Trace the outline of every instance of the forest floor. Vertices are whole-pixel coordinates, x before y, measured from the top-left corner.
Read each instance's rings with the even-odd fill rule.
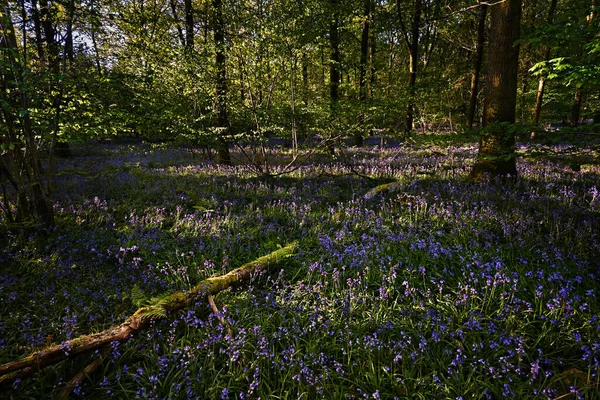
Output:
[[[218,166],[203,153],[154,144],[97,144],[76,155],[55,161],[52,197],[57,218],[57,227],[0,226],[0,364],[58,343],[119,324],[141,306],[176,291],[188,290],[204,278],[220,275],[297,240],[300,246],[297,254],[280,262],[275,271],[256,276],[244,287],[226,290],[215,297],[220,319],[202,304],[171,314],[128,342],[114,345],[101,368],[82,381],[72,393],[72,398],[275,399],[417,398],[430,399],[487,398],[600,398],[600,136],[556,134],[518,143],[519,180],[472,183],[467,178],[477,152],[477,145],[456,135],[426,136],[388,148],[348,148],[334,158],[324,152],[314,154],[295,169],[277,176],[292,155],[288,149],[269,150],[270,176],[260,175],[234,150],[235,167]],[[91,354],[68,360],[0,390],[0,398],[35,399],[52,397],[97,355]]]

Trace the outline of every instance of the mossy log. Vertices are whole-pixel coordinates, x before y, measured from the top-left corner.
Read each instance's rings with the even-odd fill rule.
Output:
[[[188,291],[174,293],[150,306],[142,307],[120,325],[111,327],[99,333],[84,335],[76,338],[31,354],[23,359],[0,365],[0,386],[31,375],[47,366],[55,364],[68,358],[103,348],[113,342],[125,342],[142,330],[148,327],[154,321],[165,318],[168,312],[176,311],[195,304],[199,301],[206,301],[207,296],[216,294],[228,288],[238,286],[248,280],[253,275],[268,268],[283,258],[292,254],[296,251],[299,243],[295,242],[244,265],[223,275],[206,279],[197,284],[194,288]]]
[[[405,182],[401,181],[396,181],[388,183],[382,184],[371,189],[363,196],[366,199],[370,199],[374,198],[380,194],[393,192],[401,189]]]

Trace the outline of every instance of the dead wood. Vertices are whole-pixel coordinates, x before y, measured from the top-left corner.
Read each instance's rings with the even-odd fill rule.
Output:
[[[197,284],[192,290],[174,293],[150,306],[142,307],[120,325],[111,327],[101,332],[76,338],[31,354],[25,358],[0,365],[0,386],[12,383],[17,379],[27,377],[44,368],[69,358],[108,346],[113,342],[125,342],[155,321],[166,318],[168,312],[173,312],[193,305],[200,301],[206,301],[207,296],[214,295],[228,288],[238,286],[251,278],[254,274],[265,270],[283,258],[294,253],[299,244],[295,242],[244,265],[223,275],[206,279]]]
[[[58,393],[55,398],[57,400],[62,400],[67,399],[69,395],[83,380],[87,376],[91,375],[96,369],[102,365],[102,361],[109,355],[111,348],[107,346],[101,349],[100,352],[99,357],[94,360],[81,371],[74,376]]]

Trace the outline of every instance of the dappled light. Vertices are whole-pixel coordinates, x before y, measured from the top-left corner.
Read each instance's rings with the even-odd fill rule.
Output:
[[[468,175],[477,150],[473,143],[437,146],[433,142],[382,150],[365,148],[348,151],[349,165],[323,156],[284,176],[273,178],[254,173],[244,166],[225,167],[186,156],[185,150],[152,146],[97,147],[95,153],[58,162],[53,198],[57,227],[6,227],[1,269],[2,302],[10,306],[1,311],[0,358],[3,362],[71,340],[121,324],[140,307],[148,306],[141,315],[156,321],[126,343],[113,342],[93,380],[78,382],[71,389],[77,397],[98,398],[127,389],[141,397],[269,397],[286,390],[291,394],[330,398],[368,394],[387,398],[408,396],[413,391],[450,396],[481,393],[491,398],[508,395],[553,398],[562,394],[569,379],[578,379],[573,387],[585,393],[598,387],[597,299],[600,209],[600,166],[585,157],[598,149],[596,143],[578,151],[567,144],[518,144],[520,180],[469,182]],[[222,291],[213,299],[216,311],[201,302],[170,309],[168,299],[208,278],[216,277],[296,240],[299,251],[267,272],[253,276],[244,288]],[[11,384],[15,395],[26,396],[59,385],[58,377],[87,366],[86,355]],[[579,155],[582,168],[576,172],[567,166]]]

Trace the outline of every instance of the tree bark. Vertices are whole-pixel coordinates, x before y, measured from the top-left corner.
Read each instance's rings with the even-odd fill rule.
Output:
[[[187,51],[189,52],[193,51],[194,47],[194,14],[193,9],[192,0],[184,0],[185,18],[186,35],[186,39],[185,43]]]
[[[2,167],[8,177],[12,171],[12,183],[17,194],[16,211],[17,220],[27,219],[33,217],[32,211],[36,212],[41,221],[49,225],[54,225],[54,215],[52,205],[43,189],[39,154],[35,140],[32,122],[29,113],[30,100],[24,87],[26,76],[25,70],[18,46],[9,6],[7,0],[0,0],[0,52],[6,59],[7,63],[0,63],[0,96],[5,104],[2,108],[6,125],[8,138],[15,148],[7,162],[12,165]],[[6,97],[7,88],[14,88],[17,96]]]
[[[491,9],[491,23],[489,45],[486,93],[484,105],[484,131],[480,140],[478,156],[470,175],[473,180],[481,180],[486,174],[505,177],[516,177],[517,173],[516,167],[515,138],[508,125],[515,122],[517,94],[518,63],[519,49],[515,44],[520,35],[521,0],[507,0],[499,4],[494,5]]]
[[[330,108],[330,118],[333,119],[337,113],[339,100],[340,68],[339,35],[339,13],[337,9],[338,5],[337,0],[333,0],[332,4],[333,12],[332,20],[329,26],[330,51],[329,64],[329,86]],[[329,138],[327,145],[328,152],[333,155],[336,152],[332,138]]]
[[[84,335],[79,337],[34,353],[20,360],[0,365],[0,386],[12,383],[17,379],[25,378],[46,367],[72,357],[102,348],[115,341],[124,342],[149,326],[154,321],[165,318],[167,312],[173,312],[193,305],[200,301],[206,302],[207,296],[216,294],[231,287],[238,286],[246,281],[259,272],[265,271],[283,258],[293,254],[299,245],[295,242],[287,246],[257,259],[223,275],[203,280],[192,289],[186,292],[177,292],[165,298],[150,306],[140,308],[122,324],[114,326],[96,334]]]
[[[309,106],[309,84],[308,61],[308,56],[305,50],[302,54],[301,63],[302,61],[302,90],[303,102],[305,106]]]
[[[223,5],[222,0],[212,0],[214,16],[214,39],[216,56],[215,57],[215,64],[217,76],[216,81],[215,108],[217,118],[216,125],[220,130],[217,134],[217,163],[223,165],[231,165],[231,160],[227,138],[229,127],[229,122],[227,114],[227,87],[226,64],[226,52],[225,33],[223,15]]]
[[[363,146],[363,130],[366,108],[366,104],[368,96],[367,87],[367,73],[369,57],[369,34],[371,10],[371,0],[364,0],[364,8],[362,25],[361,46],[360,60],[359,77],[359,99],[361,108],[360,117],[361,126],[354,135],[353,142],[354,146]]]
[[[538,88],[536,98],[536,104],[534,109],[533,122],[538,125],[540,117],[543,104],[543,98],[545,90],[545,76],[540,76],[538,83]],[[545,51],[548,56],[550,55],[550,51],[549,50]],[[546,58],[547,61],[549,57]]]
[[[419,38],[422,8],[422,0],[416,0],[410,31],[410,36],[408,33],[402,17],[401,2],[402,1],[398,0],[397,7],[399,20],[409,52],[409,68],[408,91],[408,96],[406,109],[405,130],[405,135],[409,135],[413,129],[414,121],[414,114],[417,72],[419,61]]]
[[[572,127],[575,127],[579,125],[579,121],[581,112],[581,108],[583,99],[583,91],[581,87],[576,87],[575,94],[571,108],[571,112],[569,125]]]
[[[543,104],[543,99],[545,88],[545,79],[544,75],[540,75],[538,84],[538,88],[536,98],[536,104],[534,109],[533,120],[534,124],[538,124],[540,117]],[[554,16],[557,4],[557,0],[552,0],[548,14],[548,18],[547,22],[549,25],[553,24]],[[544,60],[547,61],[549,60],[551,55],[551,51],[549,47],[547,47],[544,54]]]
[[[372,99],[374,95],[374,90],[376,82],[376,69],[375,60],[377,48],[377,39],[375,30],[373,24],[374,17],[373,15],[375,11],[372,6],[371,14],[371,18],[370,29],[371,33],[370,38],[369,66],[369,75],[368,96]]]
[[[476,53],[472,71],[470,93],[470,100],[467,121],[467,129],[472,129],[475,117],[477,102],[477,98],[479,87],[479,78],[483,62],[485,39],[485,25],[487,17],[487,10],[488,6],[485,4],[480,4],[477,29],[477,36]]]
[[[333,20],[330,24],[330,51],[329,74],[329,83],[330,105],[332,111],[336,109],[339,99],[340,67],[339,36],[339,21],[337,12],[334,12]],[[334,1],[334,8],[336,5]]]
[[[34,29],[36,40],[36,45],[40,64],[43,65],[46,63],[41,30],[40,14],[38,9],[37,0],[32,0],[31,5],[31,14],[32,20],[34,24]]]
[[[55,32],[52,21],[49,5],[47,0],[39,0],[40,8],[40,13],[44,35],[45,43],[46,41],[47,53],[48,69],[53,73],[58,74],[60,68],[59,61],[59,46],[55,38]]]
[[[178,33],[178,37],[182,46],[186,46],[186,42],[182,28],[179,22],[178,22],[174,25],[176,25],[177,33]],[[176,0],[170,0],[171,11],[173,16],[174,21],[179,21],[179,18],[177,12],[177,5]]]

